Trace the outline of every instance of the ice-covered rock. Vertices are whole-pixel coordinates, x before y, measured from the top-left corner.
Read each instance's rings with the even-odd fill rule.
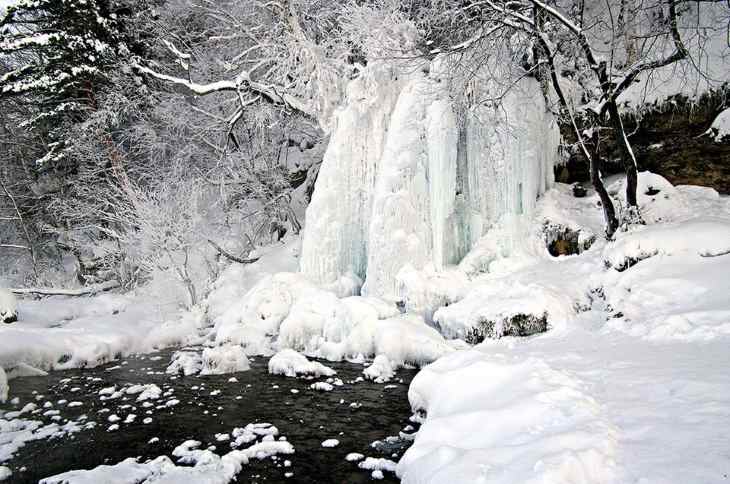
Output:
[[[364,370],[363,373],[367,379],[373,380],[377,383],[384,383],[389,381],[395,374],[394,368],[386,356],[381,354],[381,355],[376,356],[371,365]]]
[[[4,288],[0,288],[0,322],[5,323],[11,323],[16,321],[18,314],[17,301],[13,293]]]
[[[250,369],[249,361],[242,347],[237,345],[224,345],[205,349],[202,351],[202,366],[201,375],[211,375],[224,374],[245,371]]]
[[[309,375],[317,377],[322,376],[331,376],[337,373],[334,370],[318,362],[310,361],[303,355],[291,349],[284,349],[272,356],[268,364],[269,373],[277,375],[282,375],[290,377],[294,377],[302,375]]]

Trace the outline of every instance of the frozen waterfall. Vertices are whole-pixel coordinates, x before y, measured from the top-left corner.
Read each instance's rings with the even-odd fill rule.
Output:
[[[440,271],[459,262],[493,224],[505,217],[531,213],[538,197],[553,183],[553,164],[557,161],[559,137],[557,125],[547,111],[539,84],[534,79],[524,78],[495,106],[478,105],[459,114],[435,74],[419,71],[403,74],[382,65],[368,68],[365,74],[350,83],[346,105],[336,113],[335,125],[307,215],[302,251],[301,268],[305,275],[319,284],[328,285],[347,277],[364,282],[362,293],[392,300],[400,300],[398,274],[402,271]]]

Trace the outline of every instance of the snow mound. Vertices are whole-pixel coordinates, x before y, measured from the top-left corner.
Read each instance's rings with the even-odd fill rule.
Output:
[[[10,323],[16,321],[18,313],[17,301],[13,293],[4,288],[0,288],[0,323]]]
[[[308,375],[317,377],[324,376],[331,376],[337,374],[334,370],[318,362],[310,361],[303,355],[291,349],[284,349],[272,356],[268,364],[269,373],[277,375],[283,375],[289,377],[296,377],[302,375]]]
[[[377,383],[384,383],[389,381],[395,374],[394,369],[387,357],[387,356],[381,354],[376,357],[370,366],[362,371],[366,378],[374,381]]]
[[[668,255],[694,254],[704,257],[713,257],[730,253],[730,218],[726,219],[707,217],[699,217],[682,222],[644,227],[630,233],[620,234],[618,240],[607,246],[604,252],[604,259],[608,265],[620,271],[626,269],[639,261],[657,255]]]
[[[554,370],[543,361],[535,358],[519,360],[475,350],[453,353],[423,369],[414,379],[409,390],[409,399],[414,411],[426,412],[426,418],[413,443],[397,465],[397,474],[404,484],[419,483],[488,482],[496,484],[562,482],[593,484],[610,482],[613,476],[613,465],[617,444],[614,427],[605,419],[600,405],[581,390],[582,383],[565,373]]]

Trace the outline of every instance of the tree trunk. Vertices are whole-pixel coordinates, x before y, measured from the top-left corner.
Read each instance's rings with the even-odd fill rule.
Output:
[[[607,106],[608,110],[616,135],[616,141],[620,148],[622,156],[622,161],[626,175],[627,182],[626,189],[626,199],[629,211],[634,212],[638,216],[637,194],[636,196],[638,180],[637,163],[632,148],[626,135],[623,123],[621,119],[617,104],[614,100],[609,99]]]
[[[590,178],[593,186],[600,199],[606,224],[606,238],[611,239],[618,228],[619,224],[613,203],[604,185],[600,172],[600,158],[597,153],[589,154]],[[598,146],[597,134],[594,136],[595,146]]]

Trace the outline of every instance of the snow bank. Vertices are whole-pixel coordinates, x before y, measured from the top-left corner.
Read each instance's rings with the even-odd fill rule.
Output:
[[[17,318],[18,309],[17,308],[17,301],[13,293],[6,289],[0,287],[0,323],[9,323],[14,322]]]
[[[456,482],[525,483],[565,482],[590,484],[610,482],[613,475],[613,461],[617,446],[615,430],[605,417],[599,404],[583,392],[581,382],[565,373],[554,370],[542,361],[532,358],[517,360],[476,350],[469,350],[452,354],[423,369],[414,379],[409,390],[409,399],[414,410],[426,412],[426,419],[416,436],[413,444],[398,463],[397,472],[403,483],[452,483]]]
[[[242,347],[235,345],[224,345],[216,347],[205,348],[202,353],[202,366],[201,375],[209,375],[224,374],[245,371],[250,369],[249,361]]]
[[[144,353],[172,345],[202,342],[198,332],[203,323],[203,315],[196,311],[181,314],[177,307],[166,307],[164,299],[132,294],[125,295],[106,294],[85,298],[51,297],[40,300],[20,300],[19,305],[20,324],[0,325],[0,367],[5,368],[8,377],[23,376],[43,370],[92,367],[132,353]]]
[[[295,377],[303,375],[308,375],[317,377],[324,376],[331,376],[337,373],[333,370],[318,362],[310,361],[302,354],[290,349],[284,349],[273,356],[269,361],[268,365],[269,373],[277,375],[283,375],[289,377]]]

